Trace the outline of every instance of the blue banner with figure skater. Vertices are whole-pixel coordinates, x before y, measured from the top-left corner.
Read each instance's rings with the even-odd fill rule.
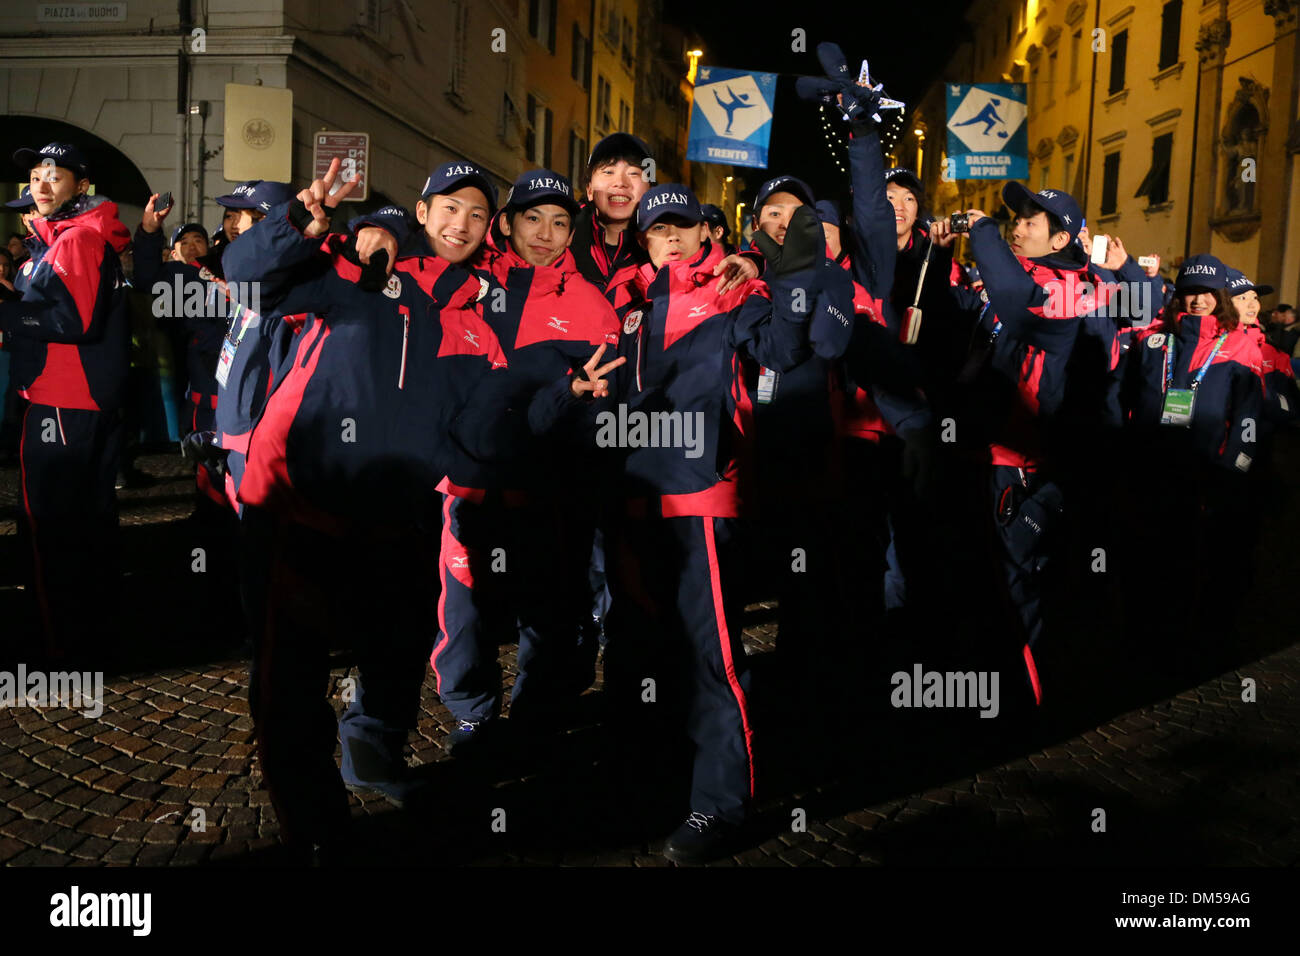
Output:
[[[687,160],[733,165],[766,168],[776,85],[776,74],[700,66],[696,81],[687,152]]]
[[[1028,140],[1026,90],[1024,84],[982,84],[968,85],[948,84],[946,90],[947,114],[947,167],[944,177],[950,180],[977,179],[1025,179],[1028,175]]]

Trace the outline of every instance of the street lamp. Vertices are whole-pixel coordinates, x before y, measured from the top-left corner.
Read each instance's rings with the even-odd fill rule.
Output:
[[[916,127],[913,132],[917,139],[916,166],[916,172],[919,179],[922,175],[925,133],[921,127]]]
[[[698,61],[703,55],[703,51],[699,49],[687,50],[687,55],[690,59],[690,64],[687,77],[689,83],[694,84],[696,76]]]

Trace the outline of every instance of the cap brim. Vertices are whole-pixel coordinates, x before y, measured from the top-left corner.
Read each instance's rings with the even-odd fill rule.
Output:
[[[27,209],[35,206],[35,202],[29,198],[21,199],[8,201],[4,204],[11,209]]]
[[[1252,287],[1255,292],[1260,296],[1272,294],[1275,290],[1274,287],[1266,285],[1257,285]]]
[[[558,205],[564,207],[572,216],[576,217],[580,211],[580,206],[573,198],[554,194],[544,194],[522,204],[513,204],[508,202],[502,209],[513,211],[523,211],[541,205]]]
[[[467,186],[473,186],[481,190],[488,203],[490,215],[497,211],[494,187],[481,176],[474,174],[468,174],[456,178],[440,188],[425,194],[421,199],[426,199],[432,195],[445,195]]]
[[[611,134],[597,144],[589,156],[587,166],[589,170],[598,162],[613,155],[622,155],[629,152],[638,154],[643,158],[649,158],[651,154],[647,145],[631,134],[620,132]]]
[[[251,209],[256,208],[256,204],[248,196],[237,196],[233,194],[228,194],[214,198],[214,202],[219,205],[225,208],[240,209]]]
[[[696,224],[707,222],[702,216],[695,218],[689,214],[683,213],[674,209],[664,209],[653,214],[643,223],[638,222],[636,227],[637,231],[642,232],[647,230],[661,219],[671,216],[679,219],[683,219]]]
[[[1002,191],[1002,199],[1005,205],[1013,211],[1026,199],[1041,207],[1038,197],[1024,185],[1014,180],[1006,184]]]
[[[27,171],[44,164],[47,157],[42,156],[39,151],[28,148],[23,148],[16,151],[13,155],[14,162],[21,169]],[[84,166],[77,164],[54,163],[57,167],[70,170],[81,178],[88,178],[88,172]]]

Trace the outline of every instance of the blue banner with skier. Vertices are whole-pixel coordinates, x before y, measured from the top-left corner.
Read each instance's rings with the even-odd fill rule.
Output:
[[[978,179],[1025,179],[1028,175],[1028,140],[1026,92],[1024,84],[984,84],[966,85],[948,84],[946,93],[948,169],[944,172],[949,180]]]
[[[733,165],[766,168],[776,85],[776,74],[700,66],[697,74],[687,153],[687,160]]]

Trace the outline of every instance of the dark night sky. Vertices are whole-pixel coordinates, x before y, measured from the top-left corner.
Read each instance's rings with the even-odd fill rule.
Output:
[[[792,174],[806,180],[820,197],[846,199],[847,189],[826,145],[816,106],[799,99],[794,92],[794,76],[821,73],[815,53],[817,43],[828,39],[840,43],[853,71],[864,57],[870,61],[873,79],[884,83],[887,94],[912,104],[934,78],[941,76],[947,58],[958,39],[967,0],[925,0],[887,5],[787,3],[780,7],[688,0],[664,0],[664,18],[703,37],[706,65],[780,73],[773,121],[768,170],[752,169],[744,171],[749,202],[762,182],[778,174]],[[801,26],[807,34],[807,53],[791,52],[792,30]]]

